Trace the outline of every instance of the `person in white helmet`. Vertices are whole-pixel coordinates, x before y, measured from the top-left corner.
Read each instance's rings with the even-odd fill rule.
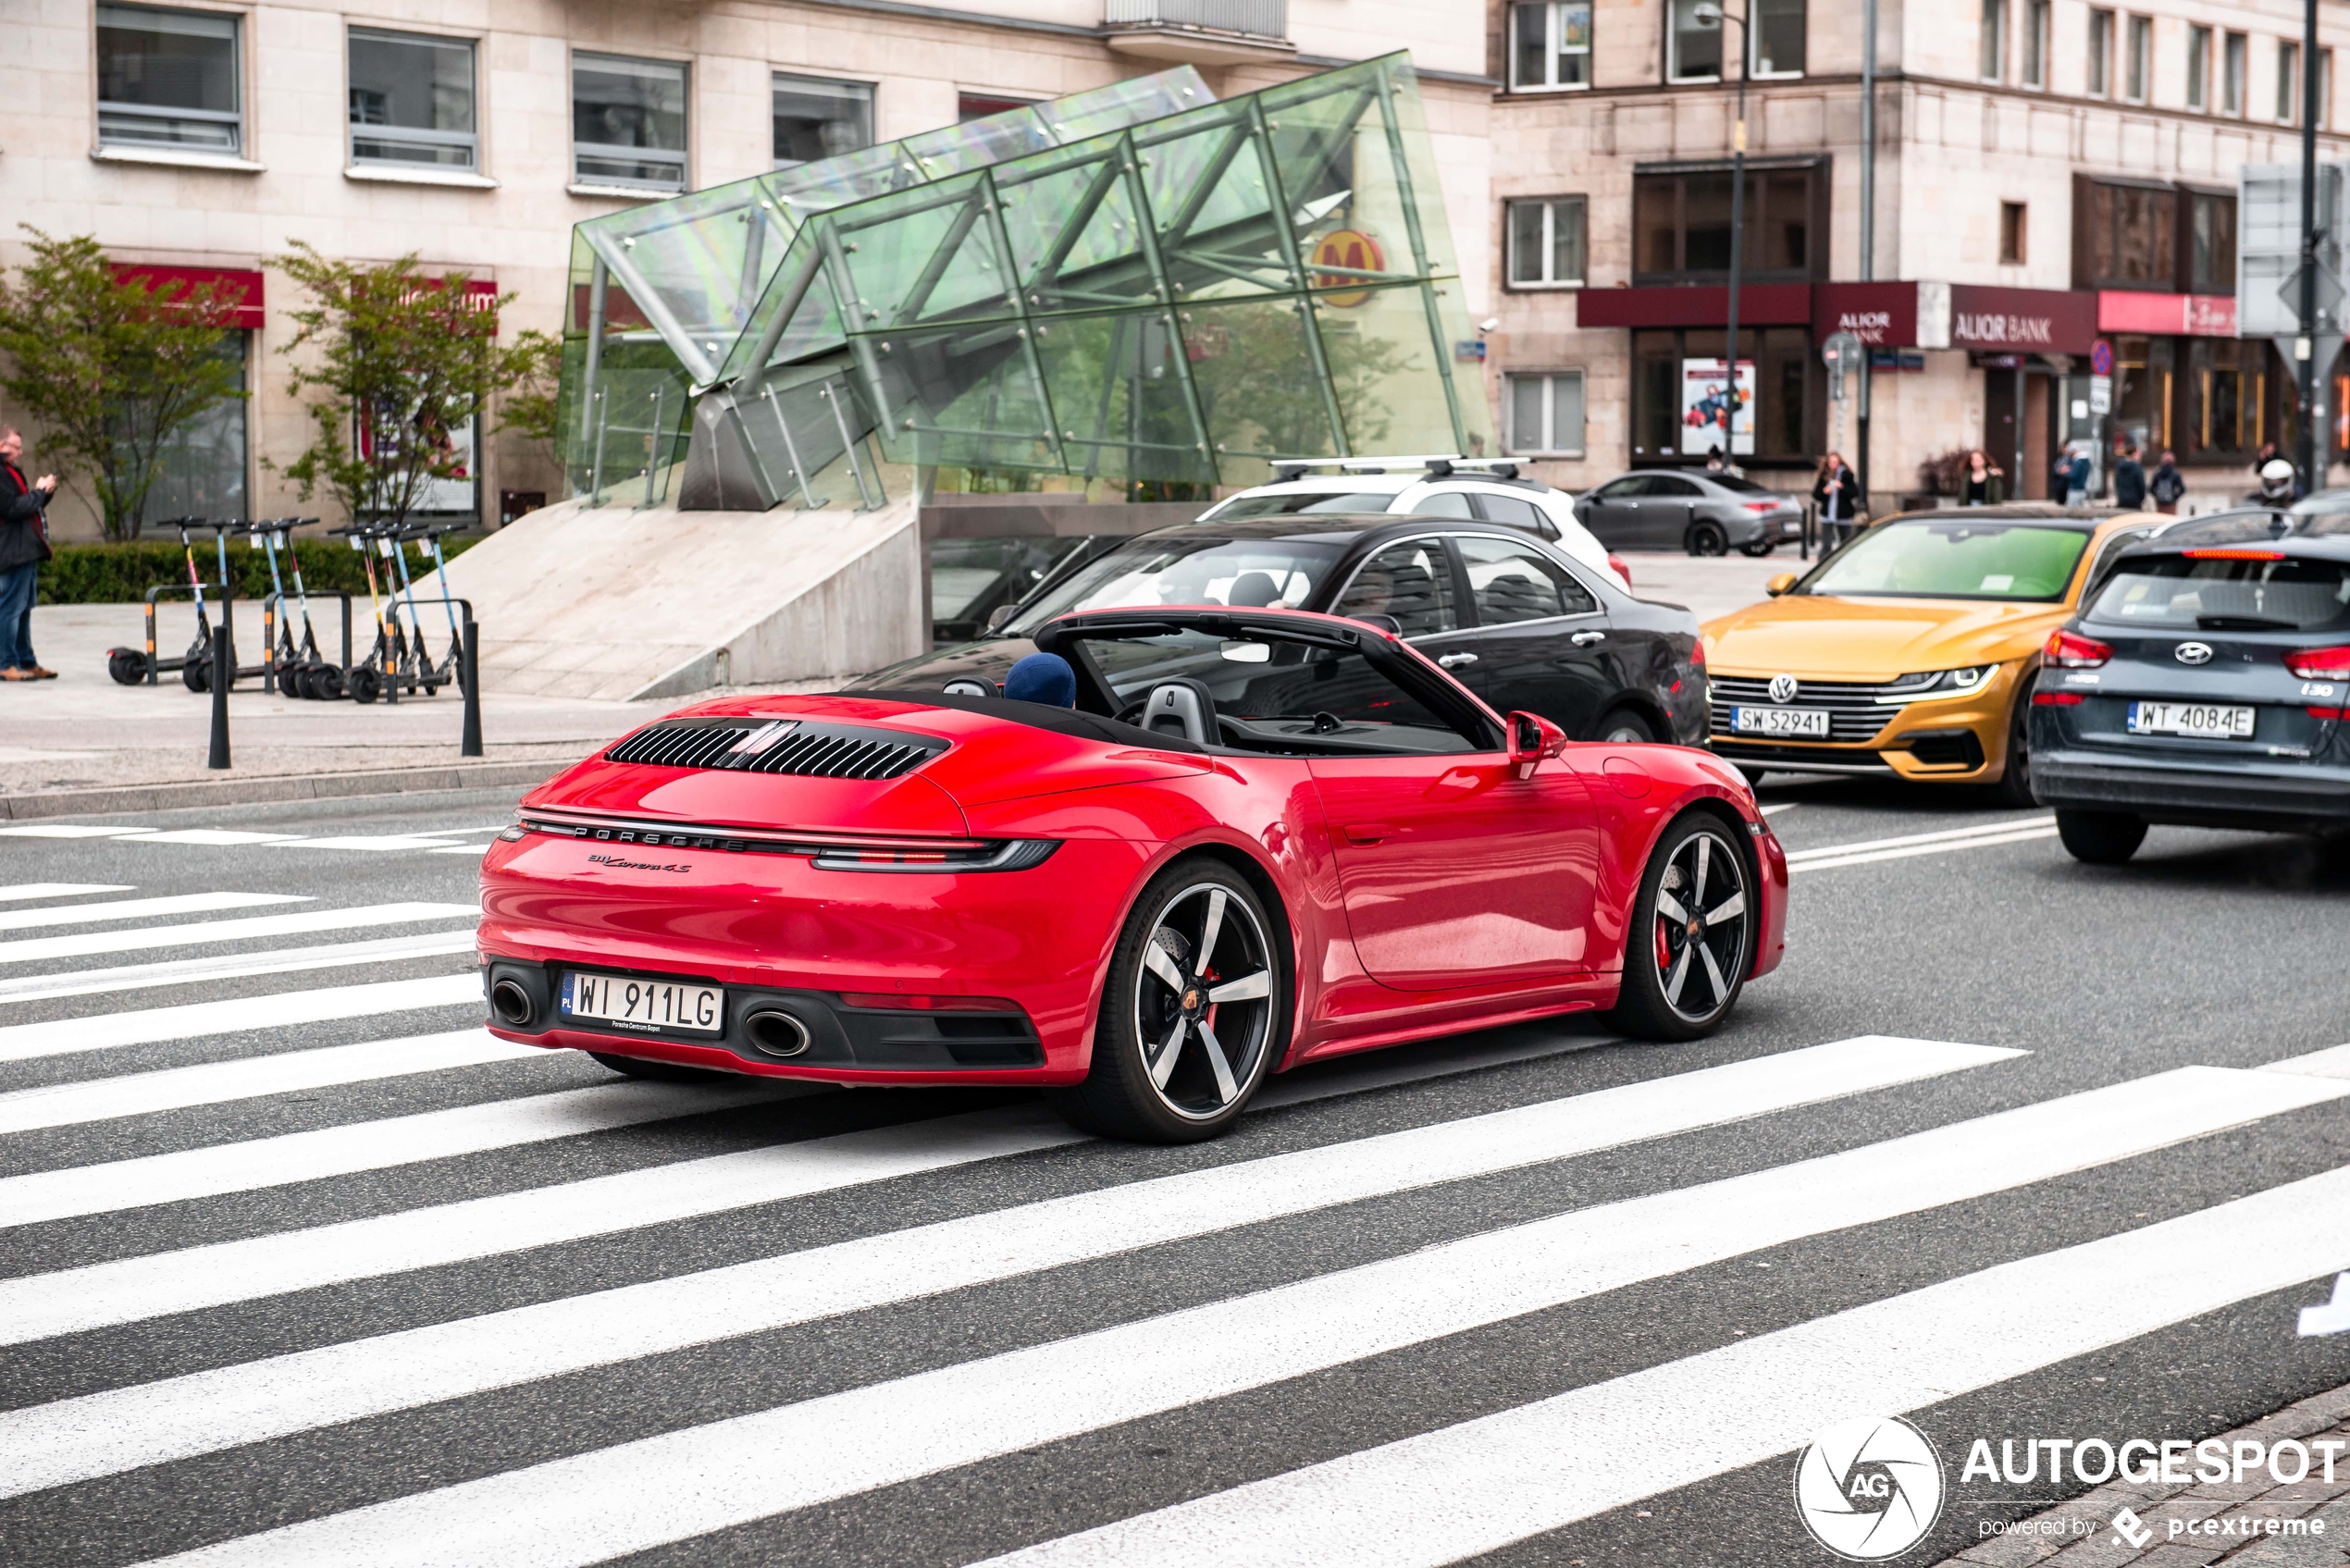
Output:
[[[2263,463],[2258,471],[2258,488],[2250,499],[2257,503],[2288,507],[2299,496],[2294,465],[2283,457],[2275,457]]]

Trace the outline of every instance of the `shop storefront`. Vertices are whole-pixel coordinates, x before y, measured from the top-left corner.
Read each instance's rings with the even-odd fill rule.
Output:
[[[2114,349],[2113,436],[2131,439],[2150,454],[2171,449],[2183,465],[2248,465],[2265,441],[2289,445],[2297,392],[2289,366],[2267,340],[2238,339],[2233,296],[2107,291],[2098,295],[2098,326]]]
[[[1739,371],[1733,389],[1726,363],[1727,288],[1693,286],[1587,290],[1578,297],[1578,325],[1627,328],[1631,357],[1629,396],[1630,461],[1637,466],[1701,463],[1717,446],[1749,468],[1801,467],[1815,462],[1821,447],[1824,389],[1812,331],[1812,284],[1767,283],[1740,289]],[[1723,413],[1731,414],[1728,441],[1724,441]]]

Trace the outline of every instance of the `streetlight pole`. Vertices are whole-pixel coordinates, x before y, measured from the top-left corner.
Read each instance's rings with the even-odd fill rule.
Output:
[[[2298,310],[2299,334],[2294,346],[2299,398],[2296,463],[2307,490],[2322,488],[2326,478],[2318,467],[2320,432],[2317,398],[2317,370],[2319,238],[2317,232],[2317,125],[2321,82],[2318,29],[2318,0],[2305,0],[2302,54],[2303,80],[2301,94],[2302,157]]]

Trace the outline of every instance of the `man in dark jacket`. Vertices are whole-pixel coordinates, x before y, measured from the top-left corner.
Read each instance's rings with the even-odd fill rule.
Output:
[[[23,445],[20,434],[13,428],[0,428],[0,680],[18,681],[55,678],[55,673],[38,666],[31,644],[31,611],[36,593],[38,564],[51,557],[43,512],[58,483],[53,474],[29,481],[19,466]]]
[[[2159,463],[2149,482],[2149,489],[2158,510],[2165,513],[2175,513],[2179,503],[2186,489],[2186,482],[2177,467],[2174,453],[2166,450],[2161,453]]]
[[[2113,473],[2113,495],[2116,505],[2126,510],[2144,510],[2147,490],[2146,476],[2134,444],[2125,442]]]

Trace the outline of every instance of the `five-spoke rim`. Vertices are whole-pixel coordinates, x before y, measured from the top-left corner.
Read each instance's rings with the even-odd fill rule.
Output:
[[[1710,830],[1700,830],[1676,847],[1663,872],[1656,895],[1653,957],[1664,1000],[1676,1014],[1694,1023],[1709,1019],[1727,1006],[1745,957],[1749,910],[1743,868],[1732,845]]]
[[[1266,935],[1253,908],[1223,884],[1203,882],[1177,892],[1162,905],[1135,972],[1134,1025],[1147,1075],[1160,1100],[1176,1114],[1196,1121],[1218,1115],[1253,1081],[1271,1036],[1273,977]]]

